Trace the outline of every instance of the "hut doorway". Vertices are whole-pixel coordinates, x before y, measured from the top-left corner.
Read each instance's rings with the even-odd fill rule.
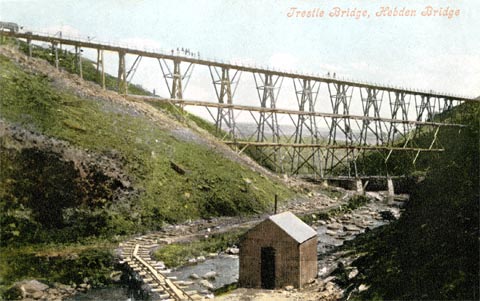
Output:
[[[275,249],[271,247],[262,247],[261,250],[261,287],[265,289],[275,289]]]

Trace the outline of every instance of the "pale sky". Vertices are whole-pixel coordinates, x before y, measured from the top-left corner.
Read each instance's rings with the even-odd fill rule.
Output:
[[[408,87],[473,96],[480,96],[480,1],[474,0],[175,0],[0,0],[0,20],[15,22],[29,30],[54,32],[61,30],[67,34],[93,37],[97,41],[112,41],[144,46],[168,49],[184,47],[200,52],[203,57],[215,57],[227,60],[248,62],[280,68],[324,74],[330,72],[342,76],[381,83],[389,83]],[[164,84],[157,62],[146,62],[143,73],[139,71],[134,81],[150,89],[164,90]],[[195,70],[190,89],[190,98],[195,99],[211,97],[213,89],[208,90],[202,82],[208,74],[206,70]],[[383,7],[416,10],[416,17],[377,17],[376,13]],[[353,18],[328,16],[334,7],[353,10],[367,10],[370,17]],[[427,5],[436,8],[459,10],[459,17],[421,16]],[[302,10],[324,10],[326,16],[319,18],[287,17],[292,7]],[[109,72],[116,75],[116,56],[112,54],[107,60]]]

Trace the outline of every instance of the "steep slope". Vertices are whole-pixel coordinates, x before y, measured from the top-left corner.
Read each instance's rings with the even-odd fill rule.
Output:
[[[346,286],[349,290],[361,284],[371,286],[368,290],[350,299],[371,300],[479,300],[479,246],[480,152],[479,148],[480,134],[480,103],[468,103],[455,108],[448,116],[457,122],[467,124],[468,128],[459,129],[453,128],[445,129],[439,133],[439,141],[445,148],[445,152],[422,163],[427,168],[425,180],[414,187],[404,215],[395,223],[378,231],[374,231],[355,241],[348,247],[353,253],[362,254],[353,264],[360,272],[359,276]]]
[[[113,92],[101,90],[97,85],[81,80],[75,75],[58,71],[43,60],[29,59],[13,48],[2,46],[0,50],[0,74],[1,162],[2,166],[0,190],[2,219],[2,244],[50,241],[76,241],[91,236],[110,237],[114,235],[157,229],[166,223],[211,216],[252,214],[269,208],[274,194],[278,194],[284,199],[294,194],[279,179],[270,175],[246,157],[241,157],[192,123],[181,123],[167,116],[149,104],[130,102]]]

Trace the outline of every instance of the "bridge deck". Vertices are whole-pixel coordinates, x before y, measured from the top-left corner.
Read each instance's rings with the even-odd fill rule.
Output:
[[[346,80],[324,76],[283,71],[279,70],[226,62],[172,54],[165,52],[159,52],[132,48],[124,46],[86,40],[78,38],[69,38],[31,32],[13,32],[0,30],[0,36],[5,36],[19,38],[29,40],[69,45],[88,48],[97,49],[161,59],[166,59],[208,66],[212,66],[262,74],[267,73],[273,75],[291,78],[319,81],[328,83],[345,84],[349,86],[364,88],[370,88],[393,92],[402,92],[414,95],[454,99],[461,101],[479,101],[469,97],[445,93],[440,93],[407,88],[402,88],[386,85],[370,83],[352,80]]]

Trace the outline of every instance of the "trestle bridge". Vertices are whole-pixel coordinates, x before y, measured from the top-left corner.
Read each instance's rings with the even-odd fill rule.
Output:
[[[275,171],[292,175],[306,175],[320,179],[337,178],[361,178],[390,176],[386,171],[375,175],[366,173],[357,163],[365,156],[374,152],[381,155],[384,164],[388,165],[393,153],[406,152],[414,165],[421,153],[434,153],[443,151],[437,140],[439,129],[446,127],[463,127],[463,125],[448,122],[447,114],[454,107],[466,102],[479,102],[471,97],[350,80],[328,75],[308,74],[209,59],[188,55],[175,51],[147,50],[77,38],[60,37],[55,35],[30,32],[18,32],[0,31],[0,35],[12,37],[27,41],[31,56],[32,42],[45,42],[51,45],[57,68],[59,67],[59,49],[63,44],[74,47],[78,73],[82,76],[82,48],[94,49],[97,54],[96,64],[99,84],[105,89],[104,51],[118,53],[118,92],[134,100],[169,103],[181,107],[201,107],[205,109],[216,127],[218,136],[238,151],[247,151]],[[163,97],[128,94],[128,85],[144,57],[158,61],[159,80],[164,82],[168,96]],[[208,71],[208,80],[203,80],[204,89],[213,89],[215,93],[213,99],[189,99],[184,96],[196,65]],[[251,129],[247,134],[239,114],[248,115]],[[240,89],[249,92],[256,100],[237,97],[236,92]],[[416,137],[430,137],[427,142],[418,143]],[[131,66],[126,64],[126,55],[133,57]],[[245,73],[250,79],[250,85],[244,83]],[[285,101],[278,100],[281,93],[286,94]],[[290,127],[285,127],[285,120],[289,121]]]

